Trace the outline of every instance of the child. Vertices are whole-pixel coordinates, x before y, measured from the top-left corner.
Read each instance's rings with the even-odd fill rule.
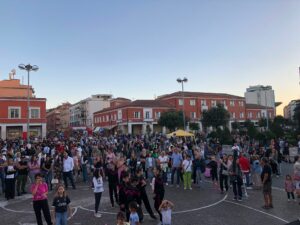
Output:
[[[61,185],[58,185],[57,191],[53,200],[52,206],[55,208],[53,212],[53,217],[56,225],[66,225],[67,223],[68,211],[70,216],[71,214],[71,210],[69,205],[70,203],[70,199],[66,193],[63,185],[59,184]]]
[[[138,210],[138,206],[136,202],[131,202],[129,205],[130,214],[130,218],[129,219],[130,225],[140,225],[139,218],[137,211]]]
[[[100,202],[102,193],[104,191],[103,184],[103,174],[101,169],[96,169],[94,173],[93,182],[94,191],[95,199],[95,217],[101,217],[101,214],[99,213],[98,212]]]
[[[117,215],[117,225],[131,225],[127,222],[125,222],[125,216],[123,212],[119,212]]]
[[[161,211],[162,217],[162,225],[171,225],[171,218],[172,210],[174,206],[175,205],[171,202],[167,200],[164,200],[160,206],[159,209]]]
[[[291,176],[290,175],[286,175],[285,184],[285,191],[287,192],[288,200],[289,201],[290,201],[290,197],[292,197],[293,200],[296,201],[294,194],[295,188],[295,186]]]

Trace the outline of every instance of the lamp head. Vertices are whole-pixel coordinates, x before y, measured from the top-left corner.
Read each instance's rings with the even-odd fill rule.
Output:
[[[39,68],[37,65],[33,65],[31,68],[32,71],[36,71],[40,69]]]
[[[24,64],[19,64],[18,68],[22,70],[25,70],[26,68]]]
[[[182,79],[178,78],[177,81],[179,83],[183,82],[182,81]]]
[[[185,82],[189,81],[188,80],[185,76],[182,81]]]

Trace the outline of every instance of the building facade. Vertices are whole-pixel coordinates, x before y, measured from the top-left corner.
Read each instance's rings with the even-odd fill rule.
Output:
[[[70,120],[70,110],[71,104],[67,102],[68,103],[64,103],[57,107],[52,109],[49,109],[47,112],[47,132],[60,131],[64,132],[65,131],[69,128]]]
[[[292,100],[288,105],[284,107],[284,118],[292,120],[294,120],[294,111],[298,104],[299,105],[300,103],[300,99],[296,100]]]
[[[100,128],[105,128],[114,131],[112,132],[121,131],[122,133],[133,134],[144,134],[148,132],[162,132],[163,128],[158,125],[158,121],[160,117],[161,113],[175,108],[165,102],[158,100],[137,100],[132,102],[126,98],[124,101],[120,101],[120,98],[111,101],[111,107],[102,110],[94,113],[94,122],[96,131]]]
[[[0,97],[0,120],[1,138],[5,139],[26,138],[27,132],[27,98],[22,98],[4,97]],[[30,98],[30,118],[29,135],[37,137],[46,137],[46,98]]]
[[[16,79],[12,79],[6,80],[0,81],[0,130],[1,138],[4,139],[27,138],[27,110],[28,103],[27,98],[28,90],[28,86],[20,84],[20,80]],[[30,85],[29,90],[29,135],[36,137],[46,137],[46,98],[36,98],[33,94],[34,92],[32,87]]]
[[[112,99],[112,95],[104,94],[100,94],[96,95],[93,95],[90,97],[80,101],[74,104],[70,107],[70,126],[75,129],[80,128],[84,129],[88,128],[92,129],[94,125],[93,122],[93,114],[97,111],[101,110],[110,106],[110,100]]]
[[[246,89],[245,96],[246,103],[249,104],[261,105],[263,106],[275,108],[275,93],[273,89],[272,91],[272,86],[267,86],[257,85],[255,86],[250,86],[250,87]]]
[[[174,107],[178,110],[184,111],[186,117],[192,122],[199,123],[200,129],[202,130],[201,118],[202,118],[203,111],[208,110],[213,107],[215,107],[219,104],[223,105],[226,110],[230,113],[230,118],[229,127],[231,130],[231,123],[236,122],[242,123],[249,119],[255,122],[261,118],[267,115],[266,112],[268,112],[269,119],[273,119],[275,115],[275,109],[268,107],[260,106],[256,104],[246,104],[245,98],[243,97],[228,94],[218,93],[187,92],[175,92],[175,93],[159,96],[158,99],[166,102]]]

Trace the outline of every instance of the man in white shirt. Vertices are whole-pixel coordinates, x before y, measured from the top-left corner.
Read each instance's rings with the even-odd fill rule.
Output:
[[[80,145],[79,144],[77,148],[78,156],[81,157],[82,155],[82,151],[83,151]]]
[[[68,177],[71,182],[71,186],[72,184],[73,189],[76,189],[73,176],[74,162],[72,158],[68,156],[68,153],[66,152],[64,152],[63,167],[63,179],[65,184],[65,188],[68,189],[68,184],[67,179]]]

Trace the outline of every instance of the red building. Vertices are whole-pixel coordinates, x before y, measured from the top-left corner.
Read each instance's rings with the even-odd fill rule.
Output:
[[[111,107],[102,110],[94,113],[94,122],[95,132],[101,128],[105,128],[113,130],[121,130],[125,133],[134,134],[140,134],[148,132],[161,132],[162,128],[158,125],[158,121],[160,117],[161,113],[175,108],[165,102],[158,100],[138,100],[131,102],[130,100],[122,98],[118,98],[111,101]]]
[[[26,137],[27,131],[27,93],[28,95],[27,85],[21,85],[20,80],[11,78],[7,80],[0,81],[0,133],[2,139],[11,139],[23,137]],[[30,136],[41,137],[46,137],[46,98],[36,98],[33,94],[34,92],[32,87],[30,85],[29,90],[29,119],[30,117],[29,126],[29,131]]]
[[[251,104],[246,105],[244,97],[237,96],[228,94],[218,93],[187,92],[176,92],[174,93],[165,95],[157,97],[159,100],[164,101],[176,108],[176,110],[183,110],[185,113],[185,117],[189,118],[190,122],[196,122],[200,124],[200,127],[202,127],[200,121],[202,116],[202,112],[216,106],[218,104],[222,104],[226,110],[228,110],[231,116],[229,125],[234,121],[243,123],[247,118],[257,123],[260,118],[266,117],[266,111],[268,111],[268,118],[272,120],[275,116],[275,109],[263,106]]]
[[[0,121],[1,139],[11,139],[23,137],[27,130],[27,98],[15,97],[0,97]],[[46,98],[30,98],[30,136],[42,137],[46,136]]]

